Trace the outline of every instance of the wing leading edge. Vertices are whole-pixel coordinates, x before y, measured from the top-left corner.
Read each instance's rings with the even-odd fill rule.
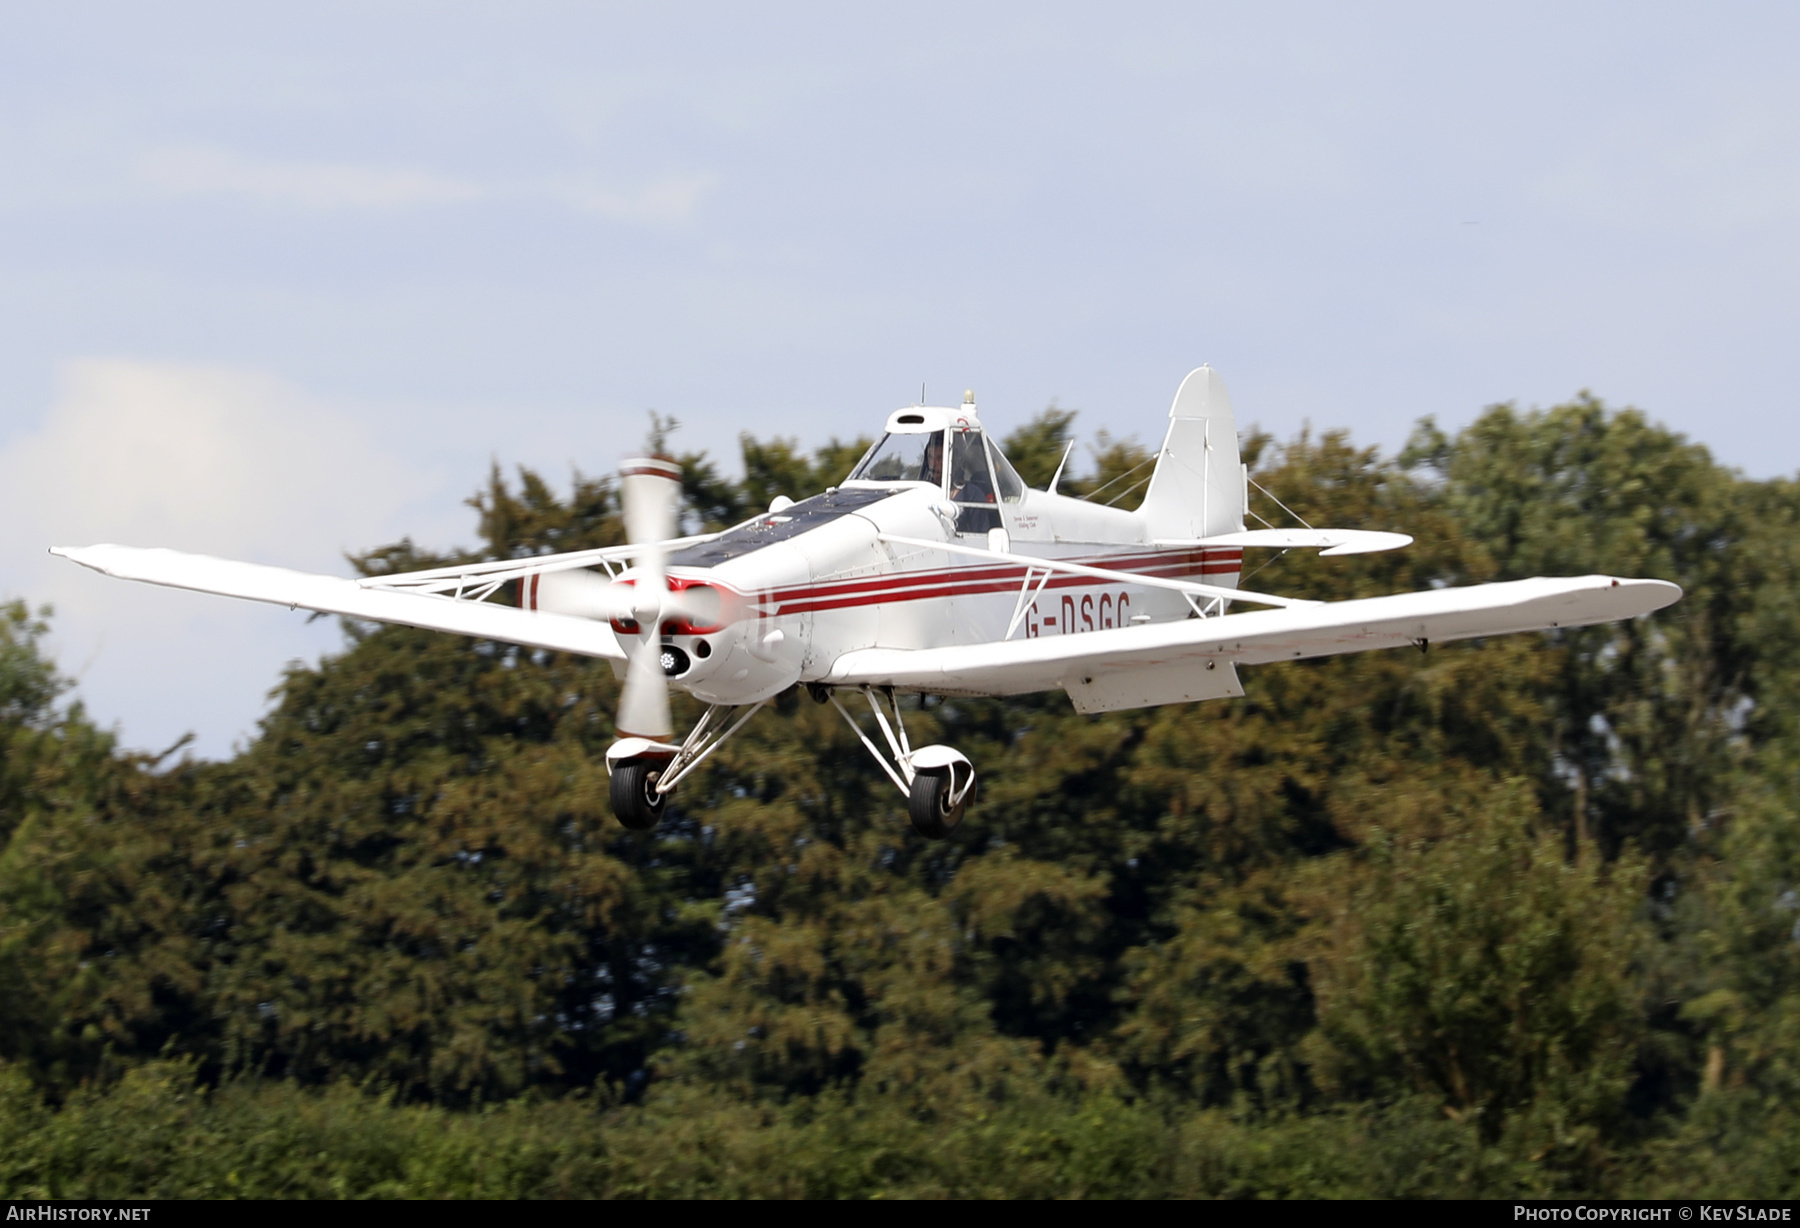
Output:
[[[51,552],[110,576],[370,620],[450,632],[526,646],[620,660],[625,656],[608,624],[589,619],[412,591],[364,586],[357,581],[168,550],[98,545],[80,548],[56,547]]]
[[[1681,588],[1666,581],[1596,576],[1528,579],[1031,639],[914,650],[869,648],[841,655],[824,681],[842,685],[877,685],[934,693],[1000,695],[1057,689],[1068,690],[1079,711],[1102,711],[1240,694],[1234,666],[1614,621],[1650,612],[1678,600]]]

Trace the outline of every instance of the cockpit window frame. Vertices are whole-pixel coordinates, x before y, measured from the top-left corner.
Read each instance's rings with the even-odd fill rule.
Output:
[[[949,448],[942,429],[933,431],[903,432],[886,432],[867,450],[846,479],[845,483],[883,485],[926,484],[945,489],[943,456]],[[864,472],[881,452],[894,440],[907,440],[916,438],[921,439],[919,462],[920,477],[871,477]],[[939,439],[939,473],[936,481],[923,477],[924,452],[930,449],[932,437]]]
[[[985,439],[990,455],[990,465],[996,492],[1002,504],[1017,505],[1023,500],[1026,486],[1022,478],[1011,465],[995,440],[990,435]]]

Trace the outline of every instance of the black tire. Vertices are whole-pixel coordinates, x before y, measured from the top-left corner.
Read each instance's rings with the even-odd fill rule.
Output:
[[[957,804],[951,807],[952,777],[947,769],[916,772],[909,795],[909,813],[912,824],[918,833],[930,839],[942,839],[948,836],[962,820],[973,791],[972,786]]]
[[[610,781],[610,802],[617,821],[625,828],[636,831],[646,831],[654,828],[662,817],[666,804],[666,795],[658,794],[655,789],[663,764],[660,760],[632,759],[615,764]]]

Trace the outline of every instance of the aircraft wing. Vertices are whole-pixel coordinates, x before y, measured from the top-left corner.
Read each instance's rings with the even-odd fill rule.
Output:
[[[83,548],[55,547],[52,552],[110,576],[371,620],[449,632],[587,656],[624,660],[626,655],[606,622],[403,589],[367,586],[352,580],[167,550],[97,545]]]
[[[1680,598],[1680,588],[1666,581],[1597,576],[1540,578],[1240,613],[1055,636],[912,650],[869,648],[842,654],[822,682],[841,685],[871,685],[942,694],[1005,695],[1056,689],[1067,690],[1079,711],[1103,711],[1242,694],[1234,666],[1613,621],[1657,610]]]

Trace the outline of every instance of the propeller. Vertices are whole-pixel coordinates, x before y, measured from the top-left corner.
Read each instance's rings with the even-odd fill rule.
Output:
[[[633,561],[638,573],[632,591],[630,616],[638,626],[638,643],[628,648],[628,664],[616,722],[619,735],[665,740],[673,734],[667,679],[661,664],[661,626],[666,617],[682,613],[682,604],[669,590],[665,568],[663,543],[674,535],[680,490],[680,466],[655,457],[629,460],[622,466],[621,496],[628,544],[640,547]]]
[[[664,740],[673,734],[660,629],[672,618],[707,626],[717,624],[721,616],[719,594],[707,585],[671,591],[665,567],[665,547],[675,533],[681,486],[679,465],[659,458],[630,459],[621,467],[621,500],[628,544],[633,547],[634,583],[622,584],[581,568],[543,572],[529,578],[521,592],[521,605],[531,608],[637,625],[635,643],[621,635],[627,655],[626,675],[617,718],[618,734]]]

